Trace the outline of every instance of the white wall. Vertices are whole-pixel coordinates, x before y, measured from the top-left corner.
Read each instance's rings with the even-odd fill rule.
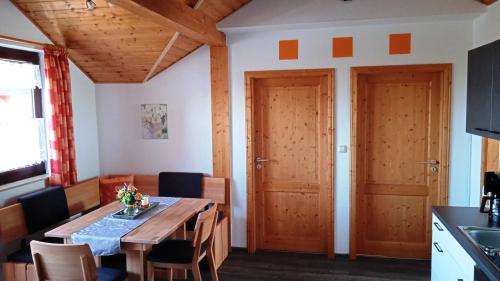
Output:
[[[211,106],[209,49],[205,46],[199,49],[145,84],[100,84],[96,88],[101,170],[102,174],[119,173],[131,173],[154,174],[164,171],[199,172],[211,174],[212,170],[211,137]],[[140,104],[154,104],[163,103],[168,105],[168,130],[169,138],[165,140],[154,140],[142,139],[140,109]]]
[[[261,32],[228,33],[230,56],[232,107],[233,181],[233,246],[246,246],[246,151],[244,71],[257,70],[310,68],[336,68],[336,119],[337,145],[349,145],[350,109],[350,66],[361,66],[406,64],[453,63],[453,79],[450,169],[450,205],[469,206],[470,156],[471,136],[465,132],[466,88],[466,68],[467,50],[472,47],[472,21],[442,22],[330,28],[307,30],[288,30]],[[347,253],[349,232],[349,154],[336,153],[335,188],[335,249],[337,253]],[[413,34],[412,55],[388,56],[388,39],[389,33],[409,32]],[[354,58],[331,59],[331,40],[332,36],[354,36]],[[299,59],[295,61],[278,61],[278,39],[299,39]]]
[[[75,139],[78,179],[82,180],[97,176],[100,170],[98,158],[98,150],[97,127],[95,97],[95,84],[72,63],[70,63],[70,70],[72,89],[74,120]],[[17,38],[47,43],[51,41],[46,37],[8,0],[0,0],[0,34]],[[39,182],[20,188],[16,188],[5,191],[0,191],[0,206],[2,206],[20,194],[25,193],[37,188],[43,187],[43,182]]]
[[[473,24],[474,40],[474,45],[475,47],[483,45],[500,39],[500,27],[499,29],[500,21],[500,2],[497,2],[487,7],[487,12],[476,19]]]
[[[447,18],[451,16],[471,19],[486,11],[486,6],[477,1],[465,0],[375,0],[336,1],[328,0],[272,0],[272,6],[269,0],[253,0],[217,25],[222,31],[249,30],[268,30],[273,28],[294,29],[306,27],[311,28],[325,26],[333,27],[357,25],[383,21],[390,22],[429,21],[430,18]]]

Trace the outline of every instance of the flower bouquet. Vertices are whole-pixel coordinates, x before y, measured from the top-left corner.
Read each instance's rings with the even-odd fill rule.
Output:
[[[135,186],[124,183],[122,187],[118,186],[117,189],[117,196],[116,194],[117,201],[121,202],[126,208],[125,214],[129,215],[133,215],[137,213],[138,209],[141,205],[141,203],[143,196],[138,190]]]

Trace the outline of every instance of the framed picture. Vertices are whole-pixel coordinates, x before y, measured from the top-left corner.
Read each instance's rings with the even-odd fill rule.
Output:
[[[142,133],[143,139],[168,139],[168,125],[167,104],[141,104],[142,128]]]

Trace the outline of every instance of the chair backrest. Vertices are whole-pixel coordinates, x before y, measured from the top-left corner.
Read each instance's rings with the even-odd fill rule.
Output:
[[[215,227],[217,218],[217,204],[215,203],[206,211],[199,213],[197,219],[193,239],[193,246],[195,249],[195,256],[199,256],[201,249],[202,245],[208,241],[207,248],[210,250],[213,244]]]
[[[203,173],[192,173],[170,172],[160,172],[159,177],[158,192],[160,196],[169,197],[202,198],[202,183]]]
[[[52,244],[36,241],[32,241],[30,245],[38,280],[63,281],[93,281],[97,280],[96,265],[89,246],[87,245],[56,244]]]

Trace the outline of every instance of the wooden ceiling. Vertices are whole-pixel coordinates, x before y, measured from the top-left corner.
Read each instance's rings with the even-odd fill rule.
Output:
[[[105,0],[93,0],[97,6],[95,10],[86,10],[86,0],[11,0],[42,32],[56,44],[68,48],[71,59],[96,83],[136,83],[148,80],[200,47],[202,43],[187,36],[192,34],[184,33],[144,15],[124,9]],[[156,0],[160,1],[182,1],[192,10],[196,10],[207,16],[212,21],[218,22],[251,0]]]

